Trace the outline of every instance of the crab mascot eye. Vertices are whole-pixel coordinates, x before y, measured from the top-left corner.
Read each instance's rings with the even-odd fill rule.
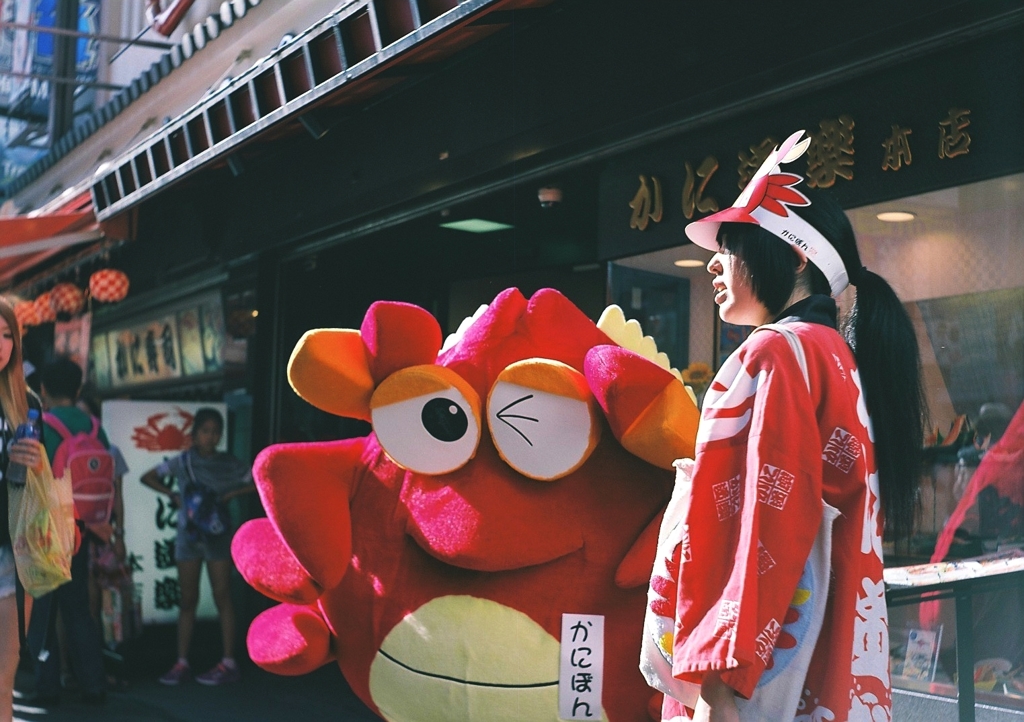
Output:
[[[595,403],[584,375],[564,363],[543,359],[528,359],[512,364],[500,373],[488,398],[488,421],[490,432],[499,453],[507,463],[525,476],[538,480],[547,481],[558,479],[578,469],[592,453],[600,438],[600,427]]]
[[[475,455],[481,432],[479,397],[472,387],[454,372],[444,367],[429,365],[420,365],[398,371],[386,379],[375,391],[370,402],[372,424],[385,453],[398,465],[410,471],[431,475],[445,474],[461,468]]]

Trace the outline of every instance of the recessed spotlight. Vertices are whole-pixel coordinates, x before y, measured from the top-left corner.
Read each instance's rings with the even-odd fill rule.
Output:
[[[514,227],[508,224],[491,221],[483,219],[472,218],[463,220],[445,223],[440,224],[440,227],[457,230],[475,233],[484,233],[510,229]]]
[[[703,261],[696,259],[682,259],[674,261],[675,266],[683,268],[696,268],[703,267],[706,265]]]
[[[561,188],[557,187],[542,187],[538,189],[538,200],[542,208],[551,208],[562,201],[563,195]]]
[[[906,222],[914,220],[916,217],[915,213],[904,211],[889,211],[876,214],[876,219],[886,222]]]

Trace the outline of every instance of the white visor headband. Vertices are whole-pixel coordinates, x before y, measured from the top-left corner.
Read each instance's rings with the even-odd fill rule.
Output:
[[[805,132],[801,130],[793,134],[770,154],[731,207],[686,225],[685,233],[697,245],[711,251],[719,251],[718,233],[721,223],[745,223],[759,226],[788,243],[799,255],[814,264],[827,278],[833,297],[839,294],[850,284],[846,268],[838,252],[820,232],[791,210],[789,206],[808,206],[811,202],[793,186],[804,180],[800,175],[780,172],[780,164],[790,163],[803,155],[810,143],[810,138],[799,141]]]

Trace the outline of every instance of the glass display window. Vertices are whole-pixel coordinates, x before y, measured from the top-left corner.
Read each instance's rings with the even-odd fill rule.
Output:
[[[923,562],[940,555],[949,560],[1012,553],[1024,544],[1023,475],[999,472],[983,490],[971,485],[989,450],[1003,437],[1024,396],[1024,176],[1014,175],[849,210],[864,265],[886,278],[901,298],[914,324],[921,356],[924,390],[930,415],[915,537],[887,558],[887,566]],[[973,651],[975,696],[979,703],[1024,709],[1024,624],[1024,601],[1018,584],[972,597],[970,630],[958,624],[952,599],[890,608],[891,669],[895,688],[956,698],[958,680],[955,644],[966,634]],[[943,544],[936,553],[936,539],[945,532],[953,535],[947,551]],[[839,300],[848,309],[856,290],[848,289]]]

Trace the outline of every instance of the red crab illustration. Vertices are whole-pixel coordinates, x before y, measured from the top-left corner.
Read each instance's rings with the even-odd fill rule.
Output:
[[[171,415],[167,413],[159,413],[147,418],[146,425],[133,428],[132,439],[137,448],[152,451],[179,451],[187,449],[191,444],[191,438],[190,434],[194,416],[190,413],[176,407],[176,411],[181,424],[166,423],[160,424]]]
[[[595,720],[647,720],[661,706],[637,669],[646,597],[661,517],[672,486],[671,460],[692,454],[698,413],[680,381],[647,358],[619,346],[560,293],[546,288],[528,300],[509,288],[442,349],[439,325],[427,311],[407,304],[379,302],[369,308],[360,330],[323,329],[305,334],[289,363],[289,381],[302,398],[333,414],[370,420],[374,431],[368,437],[332,442],[276,445],[261,452],[253,471],[268,517],[246,523],[233,539],[233,556],[246,581],[280,603],[254,619],[247,638],[251,658],[264,668],[282,674],[302,674],[335,660],[358,697],[387,721],[557,720],[562,613],[605,616],[602,709],[593,711]]]

